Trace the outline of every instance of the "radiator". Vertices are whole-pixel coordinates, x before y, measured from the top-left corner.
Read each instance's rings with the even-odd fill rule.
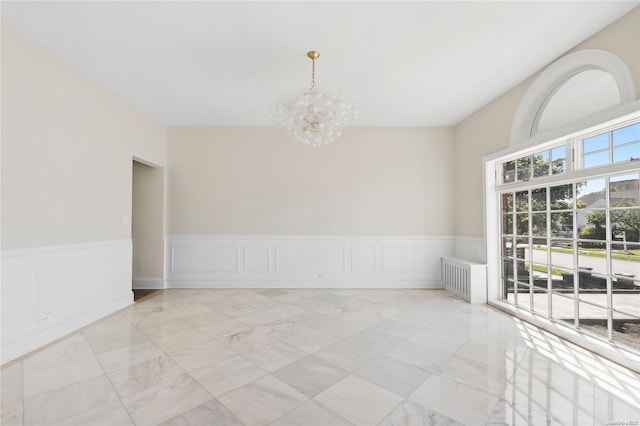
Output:
[[[443,286],[445,290],[471,303],[487,303],[487,298],[486,273],[487,269],[486,265],[472,262],[463,259],[451,257],[442,257],[442,264],[441,266]]]

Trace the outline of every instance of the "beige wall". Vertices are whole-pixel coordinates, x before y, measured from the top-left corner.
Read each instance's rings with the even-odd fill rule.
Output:
[[[143,278],[163,278],[164,270],[164,222],[163,218],[164,202],[164,167],[150,167],[134,160],[133,169],[132,230],[133,256],[133,280]]]
[[[2,132],[2,175],[1,186],[2,249],[9,249],[130,238],[130,225],[123,225],[122,218],[131,216],[132,156],[160,165],[166,162],[166,129],[148,116],[65,62],[2,22],[2,82],[1,106]]]
[[[451,235],[453,231],[453,134],[451,128],[350,128],[335,144],[319,149],[310,149],[289,141],[281,130],[269,128],[171,128],[168,132],[168,234],[305,235]]]
[[[483,200],[482,157],[508,147],[512,121],[521,100],[539,73],[538,73],[498,98],[455,126],[455,182],[454,186],[455,202],[455,232],[456,236],[475,237],[483,237]],[[635,77],[636,84],[640,89],[640,8],[636,8],[616,22],[566,53],[587,49],[600,49],[609,51],[620,57],[627,65]]]
[[[452,235],[482,237],[482,157],[507,146],[514,113],[536,74],[452,128],[350,128],[336,144],[319,150],[306,149],[287,141],[281,131],[268,128],[223,129],[197,128],[168,129],[168,234]],[[131,216],[131,160],[134,156],[162,166],[166,165],[165,128],[88,77],[3,23],[2,28],[2,249],[129,238],[130,227],[122,224],[122,216]],[[640,12],[639,8],[575,48],[601,48],[619,55],[629,66],[640,85]]]

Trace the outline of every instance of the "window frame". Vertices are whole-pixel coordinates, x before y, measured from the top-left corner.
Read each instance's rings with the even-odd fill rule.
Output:
[[[571,327],[560,324],[545,316],[537,314],[535,310],[529,311],[510,304],[501,299],[502,264],[501,245],[502,236],[500,230],[502,215],[502,208],[499,194],[503,192],[513,192],[564,183],[582,181],[633,172],[640,173],[640,161],[628,161],[584,169],[582,165],[582,140],[590,136],[599,134],[640,122],[640,102],[636,102],[634,111],[610,119],[606,122],[588,125],[589,121],[585,120],[581,129],[559,137],[543,139],[543,135],[538,135],[525,143],[511,147],[483,158],[485,214],[485,229],[488,293],[488,303],[515,316],[530,322],[637,371],[640,364],[640,352],[613,342],[604,341],[600,338]],[[521,182],[502,183],[502,163],[550,149],[563,143],[567,144],[567,169],[565,173],[540,177]],[[574,242],[577,232],[577,228],[574,223]]]

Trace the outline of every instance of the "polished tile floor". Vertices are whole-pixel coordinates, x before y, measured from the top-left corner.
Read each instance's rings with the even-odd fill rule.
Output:
[[[640,424],[640,376],[615,364],[487,306],[469,305],[440,290],[184,290],[162,290],[123,310],[29,356],[1,368],[1,425],[286,425],[467,425],[506,424],[561,425]]]

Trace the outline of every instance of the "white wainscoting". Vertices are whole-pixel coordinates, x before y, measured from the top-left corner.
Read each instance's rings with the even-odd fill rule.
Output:
[[[408,237],[371,236],[196,236],[170,235],[165,237],[166,272],[165,270],[166,288],[267,288],[271,287],[290,288],[442,288],[440,257],[454,255],[455,245],[453,237],[412,236]]]
[[[482,264],[486,263],[487,259],[486,252],[486,242],[483,238],[471,237],[455,237],[455,256],[459,258]]]
[[[1,344],[0,363],[5,363],[38,348],[118,310],[134,302],[131,289],[132,247],[130,239],[67,245],[42,247],[2,251]]]

